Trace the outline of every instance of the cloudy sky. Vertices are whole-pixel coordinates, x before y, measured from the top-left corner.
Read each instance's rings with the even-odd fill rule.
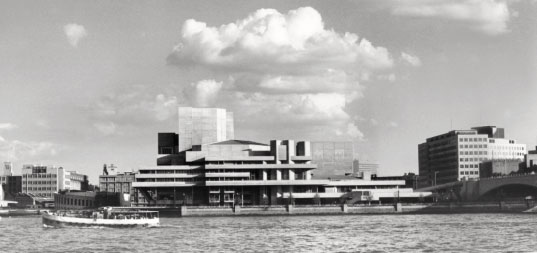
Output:
[[[505,127],[507,136],[534,147],[537,138],[537,2],[508,0],[307,1],[4,1],[0,13],[0,160],[14,162],[18,173],[23,163],[55,164],[89,174],[95,184],[103,163],[115,163],[124,171],[155,164],[157,131],[177,131],[177,105],[227,108],[235,113],[236,138],[266,142],[271,139],[349,140],[355,141],[356,156],[362,160],[380,163],[383,176],[417,171],[417,145],[428,137],[455,129],[464,129],[480,125],[494,125]]]

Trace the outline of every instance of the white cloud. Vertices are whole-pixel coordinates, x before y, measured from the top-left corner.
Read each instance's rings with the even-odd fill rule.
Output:
[[[111,135],[115,133],[117,127],[115,123],[111,122],[98,122],[93,124],[93,126],[100,132],[105,135]]]
[[[459,1],[439,0],[406,0],[394,2],[392,12],[396,15],[422,17],[435,17],[466,22],[474,28],[491,35],[496,35],[504,33],[508,31],[507,24],[509,22],[511,15],[507,1],[497,0],[463,0]]]
[[[5,130],[11,130],[17,128],[17,125],[16,125],[12,123],[0,123],[0,131]]]
[[[174,48],[172,53],[168,58],[169,64],[195,64],[217,69],[231,69],[237,71],[247,71],[267,73],[297,73],[323,71],[329,68],[350,68],[359,66],[367,68],[380,68],[391,67],[393,63],[391,56],[385,48],[373,46],[367,39],[359,39],[357,35],[352,33],[338,33],[332,30],[325,29],[321,16],[316,10],[310,7],[302,7],[284,14],[272,9],[261,9],[251,14],[247,18],[218,27],[210,27],[205,23],[191,19],[186,21],[183,25],[180,43]]]
[[[222,82],[218,82],[214,80],[202,80],[196,83],[192,83],[191,85],[195,93],[193,97],[196,101],[193,101],[197,106],[206,107],[210,106],[214,104],[219,92],[222,87]]]
[[[9,141],[4,138],[0,136],[0,159],[6,161],[10,161],[14,162],[21,161],[25,161],[28,159],[39,159],[57,155],[59,149],[59,145],[49,142],[45,141],[39,142],[32,141],[28,142],[16,140]]]
[[[388,126],[393,127],[395,128],[399,126],[397,122],[392,121],[388,123]]]
[[[347,135],[354,139],[363,140],[364,136],[364,134],[360,131],[356,125],[352,123],[348,123],[347,128],[347,132],[346,130]]]
[[[401,55],[401,59],[406,62],[412,66],[417,67],[421,66],[421,60],[416,56],[408,54],[404,52],[402,52]]]
[[[84,26],[78,24],[72,23],[64,26],[64,32],[71,46],[76,47],[81,39],[87,36],[88,34]]]
[[[360,84],[361,77],[369,76],[381,69],[391,68],[395,62],[386,48],[375,45],[368,40],[353,33],[335,31],[326,27],[319,12],[311,7],[302,7],[283,14],[273,9],[260,9],[237,21],[219,26],[209,26],[205,23],[191,19],[184,22],[180,36],[180,40],[166,60],[170,65],[187,66],[211,70],[213,80],[203,80],[189,86],[183,92],[192,105],[207,106],[217,104],[235,112],[236,122],[244,119],[256,129],[264,127],[272,128],[278,123],[284,127],[300,126],[304,134],[310,131],[321,133],[334,133],[334,129],[340,129],[344,135],[349,134],[358,138],[361,132],[356,128],[349,127],[352,118],[347,111],[349,103],[363,96],[363,88]]]

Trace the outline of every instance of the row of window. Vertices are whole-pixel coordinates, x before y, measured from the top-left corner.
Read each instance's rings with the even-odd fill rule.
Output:
[[[486,155],[489,153],[486,151],[460,151],[459,154],[462,155]]]
[[[59,198],[57,201],[59,205],[68,205],[85,206],[89,206],[87,207],[93,206],[93,201],[88,199],[77,199],[63,198]]]
[[[56,187],[28,187],[27,191],[56,191]]]
[[[493,149],[498,150],[498,149],[503,150],[524,150],[524,147],[514,146],[491,146]]]
[[[26,174],[25,176],[28,178],[56,178],[56,174]]]
[[[462,144],[458,146],[461,148],[487,148],[487,144],[480,144],[478,145],[479,144],[472,145],[474,144],[466,145],[462,145]]]
[[[53,180],[55,181],[23,181],[23,183],[21,184],[26,185],[24,184],[32,185],[49,184],[56,185],[57,181]]]
[[[463,168],[479,168],[479,165],[477,164],[462,164],[458,167]]]
[[[459,142],[486,142],[487,140],[487,138],[459,138]]]
[[[477,171],[462,171],[461,170],[460,175],[477,175],[480,173]]]
[[[482,157],[477,158],[473,158],[474,157],[470,158],[460,158],[460,162],[475,162],[482,161],[486,160],[486,159]]]

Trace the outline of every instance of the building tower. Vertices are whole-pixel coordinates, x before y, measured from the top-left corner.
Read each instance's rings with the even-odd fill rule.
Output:
[[[179,121],[178,119],[179,129],[178,133],[179,137],[179,148],[178,152],[186,151],[192,149],[192,146],[217,142],[234,139],[234,128],[233,113],[220,108],[203,108],[179,107],[178,109]]]

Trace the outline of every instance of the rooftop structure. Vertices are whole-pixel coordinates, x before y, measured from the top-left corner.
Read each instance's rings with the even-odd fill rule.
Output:
[[[314,178],[319,179],[333,178],[339,176],[343,176],[347,174],[353,173],[354,150],[352,142],[315,141],[314,141],[311,144],[312,163],[317,164],[317,168],[314,173]]]
[[[234,128],[233,113],[220,108],[203,108],[179,107],[178,110],[179,119],[178,123],[179,127],[178,133],[179,137],[178,150],[180,152],[190,150],[195,145],[200,145],[234,139]]]

